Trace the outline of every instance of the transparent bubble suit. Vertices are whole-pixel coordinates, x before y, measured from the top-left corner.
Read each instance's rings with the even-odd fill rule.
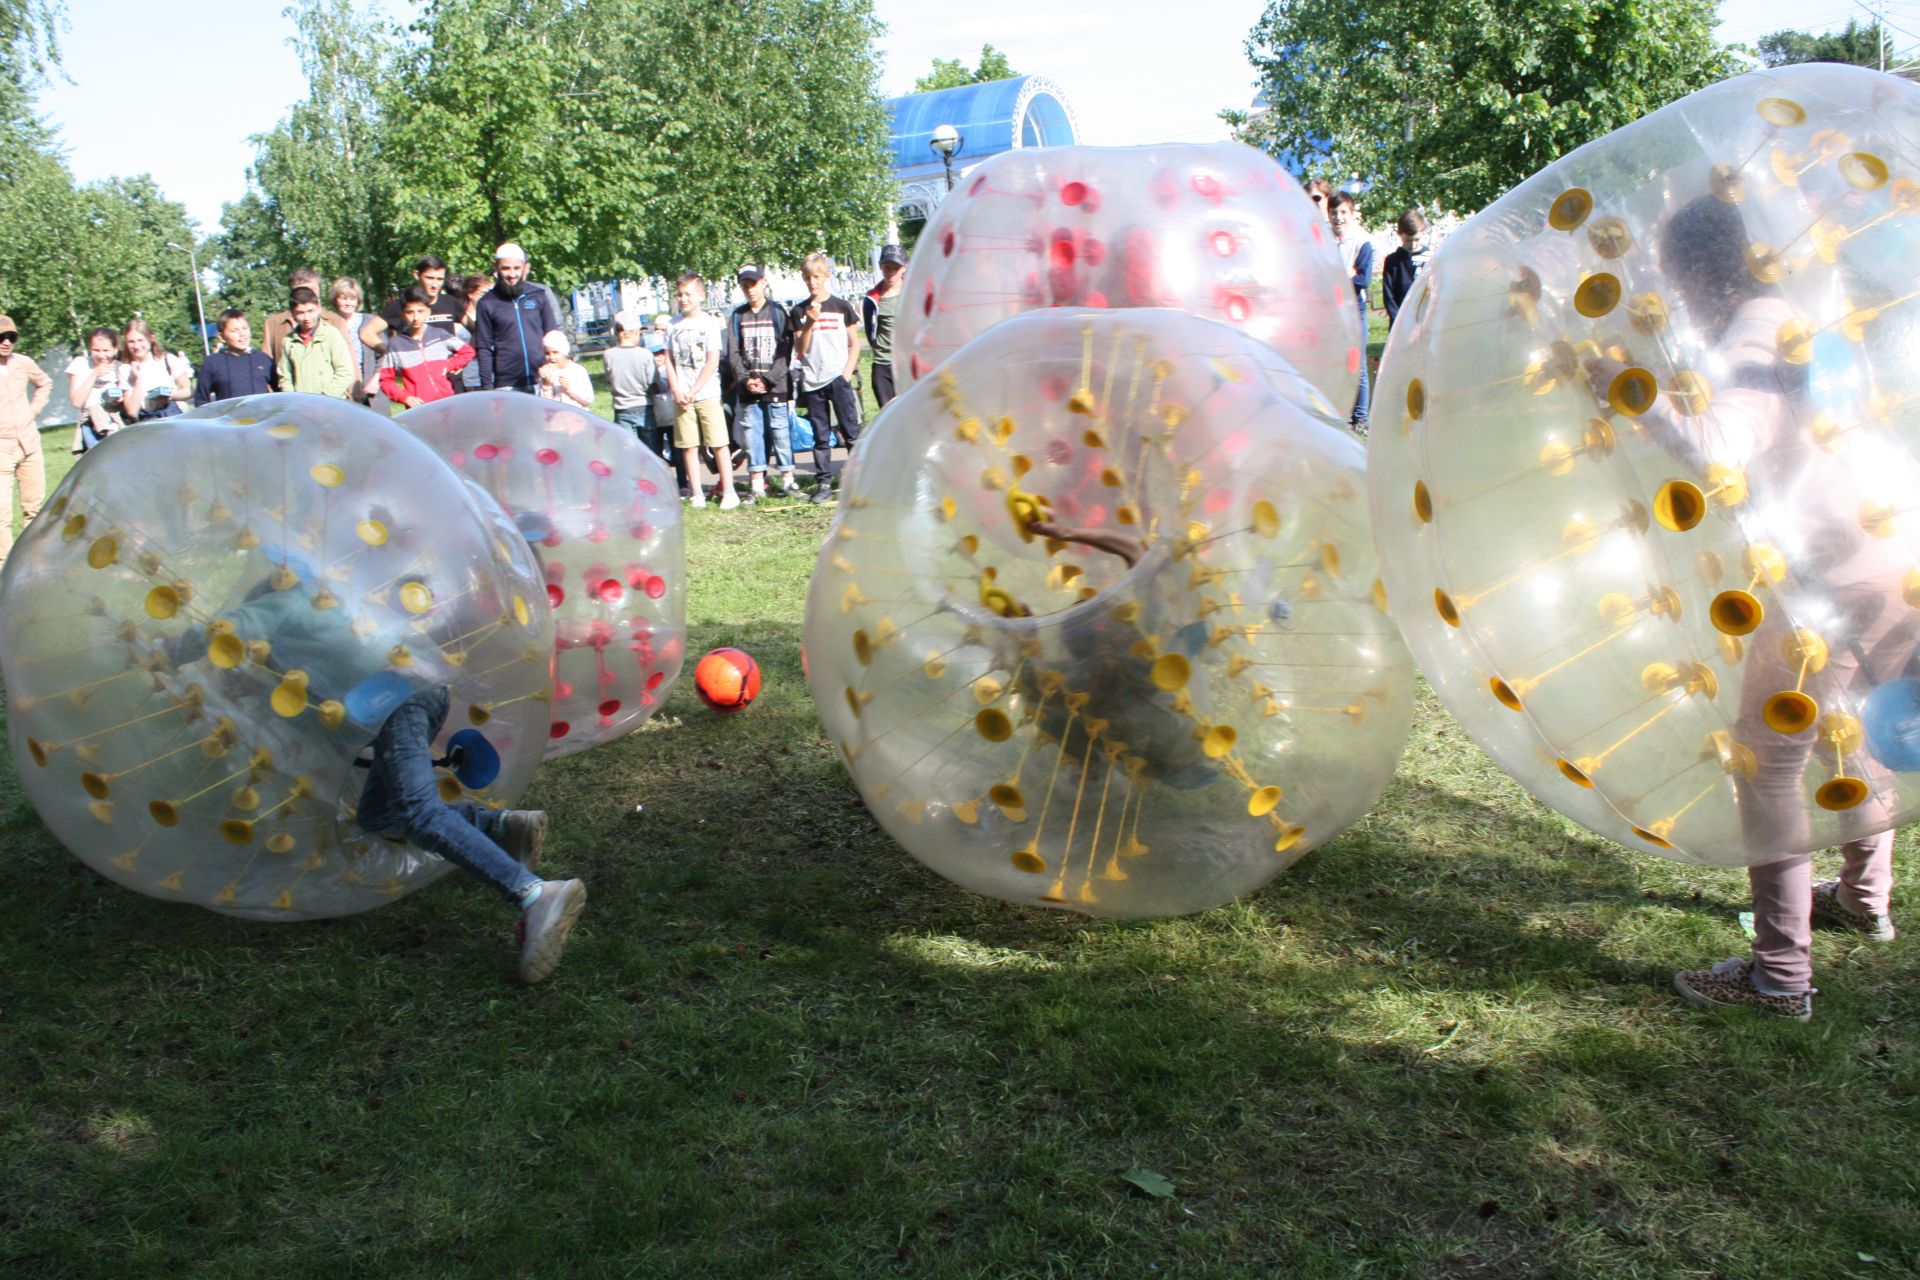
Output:
[[[1076,146],[1013,150],[991,158],[966,174],[928,222],[916,244],[896,322],[895,368],[901,387],[921,378],[976,336],[1013,315],[1043,307],[1174,308],[1233,325],[1281,354],[1343,415],[1355,397],[1363,337],[1352,288],[1325,219],[1295,180],[1270,157],[1241,143],[1223,142],[1118,148]]]
[[[1532,794],[1601,835],[1682,861],[1739,866],[1806,852],[1912,819],[1919,794],[1890,740],[1920,737],[1907,670],[1920,630],[1920,553],[1912,511],[1920,421],[1915,232],[1920,229],[1920,89],[1864,69],[1813,65],[1747,75],[1699,92],[1560,159],[1451,235],[1415,285],[1385,354],[1370,452],[1370,500],[1391,602],[1420,666],[1466,730]]]
[[[637,729],[664,702],[684,661],[686,571],[682,515],[673,474],[631,431],[570,406],[509,391],[459,395],[411,409],[396,418],[456,470],[484,488],[518,524],[539,558],[555,623],[554,697],[547,758],[558,758],[611,741]]]
[[[527,788],[544,750],[551,624],[533,560],[496,507],[385,418],[347,402],[295,394],[226,401],[189,416],[118,431],[74,468],[18,544],[0,579],[0,653],[15,761],[27,794],[55,836],[88,865],[132,890],[269,921],[336,916],[378,907],[447,873],[449,864],[410,845],[368,836],[351,821],[368,773],[354,764],[393,708],[414,691],[445,685],[452,701],[441,743],[461,729],[477,732],[499,757],[499,775],[481,790],[466,791],[448,768],[437,770],[442,797],[489,805],[509,804]]]
[[[1310,407],[1319,397],[1280,357],[1238,330],[1182,313],[1153,309],[1118,312],[1037,311],[1001,323],[891,405],[861,442],[811,584],[806,632],[809,681],[824,724],[876,818],[914,856],[962,887],[999,898],[1115,917],[1196,912],[1251,891],[1363,814],[1389,780],[1409,728],[1412,665],[1383,606],[1364,509],[1363,453],[1356,439]]]

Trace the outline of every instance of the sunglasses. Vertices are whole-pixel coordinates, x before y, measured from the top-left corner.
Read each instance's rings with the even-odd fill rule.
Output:
[[[18,338],[18,333],[13,331],[7,331],[5,332],[0,332],[0,342],[15,342]]]

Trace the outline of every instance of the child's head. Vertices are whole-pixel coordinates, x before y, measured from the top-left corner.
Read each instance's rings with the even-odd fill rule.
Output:
[[[706,291],[703,277],[693,271],[680,276],[676,285],[676,299],[683,316],[692,316],[699,310],[705,299]]]
[[[823,252],[817,251],[806,256],[803,263],[803,276],[813,297],[817,299],[824,299],[830,295],[831,276],[833,265],[831,258]]]
[[[402,296],[402,318],[406,332],[417,337],[424,331],[431,312],[431,304],[423,286],[415,285],[407,289]]]
[[[1427,227],[1427,222],[1423,215],[1416,209],[1409,208],[1402,213],[1396,223],[1396,230],[1404,246],[1411,248],[1419,242]]]
[[[543,350],[547,360],[551,363],[564,366],[570,356],[570,343],[564,333],[558,330],[553,330],[546,333],[543,339]]]
[[[1351,194],[1344,191],[1333,192],[1328,200],[1327,213],[1329,222],[1337,236],[1344,236],[1347,230],[1358,226],[1358,215],[1357,206]]]
[[[641,322],[634,312],[627,310],[620,310],[612,318],[612,328],[618,345],[622,347],[632,347],[638,345],[641,335]]]
[[[238,309],[229,309],[220,313],[217,319],[217,332],[228,349],[237,353],[245,353],[250,347],[251,339],[250,322],[246,313]]]
[[[1324,217],[1327,212],[1327,203],[1333,193],[1331,186],[1326,180],[1317,178],[1309,181],[1306,185],[1306,191],[1319,213]]]

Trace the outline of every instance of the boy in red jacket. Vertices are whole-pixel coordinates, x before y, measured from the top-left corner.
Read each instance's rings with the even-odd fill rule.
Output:
[[[473,345],[457,341],[446,329],[427,327],[432,307],[420,285],[409,288],[402,297],[403,332],[392,335],[380,364],[380,390],[393,402],[409,408],[456,394],[448,375],[457,374],[476,356]]]

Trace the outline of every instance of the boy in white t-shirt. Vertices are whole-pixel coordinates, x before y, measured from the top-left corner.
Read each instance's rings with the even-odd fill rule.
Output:
[[[720,319],[702,309],[706,294],[703,277],[689,272],[677,281],[676,298],[681,311],[669,329],[669,382],[677,408],[673,444],[681,451],[692,486],[691,506],[704,507],[707,503],[700,481],[699,449],[704,446],[714,450],[722,510],[741,505],[732,485],[731,451],[723,408],[719,372],[725,329]]]

